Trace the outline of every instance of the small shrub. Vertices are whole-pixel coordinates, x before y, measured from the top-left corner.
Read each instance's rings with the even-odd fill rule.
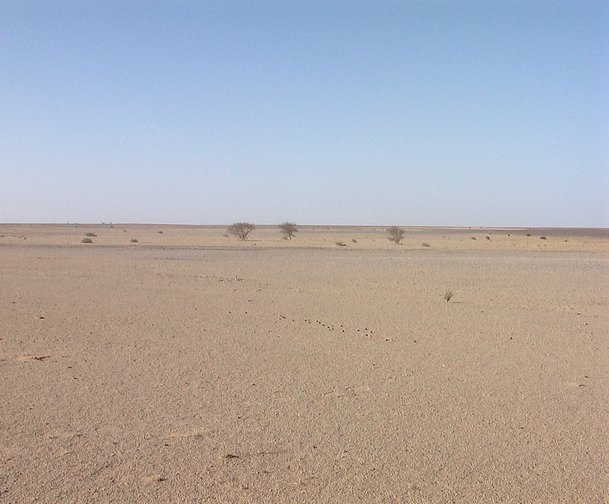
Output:
[[[473,236],[469,239],[473,240],[477,240],[477,238]]]
[[[129,241],[132,243],[138,243],[138,239],[137,238],[133,238]]]
[[[96,237],[98,236],[94,233],[92,232],[89,232],[85,233],[85,236],[88,237]]]
[[[81,243],[88,244],[92,244],[93,242],[92,238],[86,237],[81,240]]]
[[[164,233],[162,232],[164,231],[160,230],[156,232],[161,235]]]
[[[236,236],[243,241],[247,240],[249,234],[255,229],[255,225],[250,223],[244,222],[238,222],[232,224],[227,230],[228,234],[232,234]]]
[[[531,233],[527,233],[526,236],[529,237],[531,236]]]
[[[448,302],[452,299],[453,295],[453,292],[449,289],[445,291],[444,295],[444,299]]]
[[[424,242],[420,245],[422,245],[422,247],[429,248],[431,246],[430,243],[426,242]]]
[[[393,242],[397,245],[399,245],[403,238],[405,233],[405,231],[401,228],[397,226],[392,226],[388,228],[387,227],[386,231],[389,235],[388,239]]]
[[[353,238],[351,239],[352,243],[357,243],[357,240]]]
[[[543,240],[547,240],[547,237],[545,236],[540,236],[540,239]]]
[[[340,241],[337,241],[335,242],[336,246],[343,247],[347,246],[346,245],[344,242]]]
[[[490,241],[491,239],[492,238],[488,235],[486,235],[485,239]]]
[[[279,225],[281,232],[285,239],[287,239],[291,240],[292,238],[298,230],[296,224],[294,223],[289,222],[285,222]]]

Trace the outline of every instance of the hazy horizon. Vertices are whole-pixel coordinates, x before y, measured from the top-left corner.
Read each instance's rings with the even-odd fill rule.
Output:
[[[0,121],[0,220],[7,223],[126,222],[146,224],[223,225],[240,220],[269,225],[288,220],[304,225],[609,228],[609,2],[323,2],[172,2],[88,3],[66,2],[8,1],[0,6],[0,63],[4,70],[0,88],[5,105]]]
[[[609,227],[597,226],[460,226],[438,225],[401,224],[398,222],[390,223],[364,224],[318,223],[294,223],[300,228],[320,228],[324,227],[331,228],[380,228],[384,230],[389,227],[396,226],[404,228],[439,229],[474,230],[478,229],[487,230],[497,229],[508,230],[551,229],[580,229],[609,230]],[[0,226],[103,226],[107,227],[112,226],[148,226],[152,227],[156,226],[175,227],[199,227],[203,228],[210,227],[227,228],[236,222],[229,222],[216,224],[196,223],[192,224],[161,222],[94,222],[80,221],[78,222],[0,222]],[[256,228],[270,228],[277,227],[282,223],[287,221],[278,221],[275,223],[257,223],[249,221],[242,221],[254,224]]]

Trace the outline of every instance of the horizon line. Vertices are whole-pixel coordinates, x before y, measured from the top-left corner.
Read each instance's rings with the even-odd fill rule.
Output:
[[[494,229],[517,230],[540,229],[586,229],[605,230],[609,231],[609,226],[588,226],[542,225],[522,226],[514,225],[510,226],[448,225],[427,225],[423,224],[417,225],[407,224],[328,224],[324,223],[308,224],[302,224],[294,223],[298,226],[303,227],[357,228],[370,228],[398,226],[404,228],[425,228],[448,229],[461,229],[465,230],[474,229]],[[57,222],[0,222],[0,226],[16,226],[20,225],[29,226],[113,226],[117,225],[124,226],[161,226],[184,227],[215,227],[219,228],[231,226],[234,222],[222,224],[195,224],[173,223],[137,222],[67,222],[63,223]],[[259,224],[252,222],[256,227],[277,227],[282,223],[267,223]],[[237,222],[250,222],[248,221],[234,221]]]

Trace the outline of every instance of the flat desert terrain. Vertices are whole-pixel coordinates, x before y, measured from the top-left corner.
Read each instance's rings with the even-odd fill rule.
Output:
[[[294,240],[282,240],[277,227],[260,227],[246,243],[225,236],[224,227],[112,225],[0,225],[0,503],[164,502],[267,503],[353,502],[476,503],[609,503],[609,232],[605,230],[550,229],[408,228],[403,245],[390,244],[382,227],[301,227]],[[87,232],[95,234],[91,244],[80,243]]]

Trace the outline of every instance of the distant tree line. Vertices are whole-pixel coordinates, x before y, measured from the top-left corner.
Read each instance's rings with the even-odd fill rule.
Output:
[[[254,224],[246,222],[236,222],[227,228],[227,233],[234,236],[243,241],[247,240],[250,234],[254,231],[256,227]],[[290,222],[284,222],[278,226],[284,239],[291,240],[298,231],[297,224]]]
[[[246,241],[251,233],[255,230],[256,226],[254,224],[246,222],[236,222],[227,228],[227,234],[235,236],[242,241]],[[299,230],[296,224],[291,222],[285,222],[278,225],[283,238],[286,240],[291,240]],[[405,230],[397,226],[391,226],[385,230],[388,234],[388,239],[397,245],[399,245],[403,239],[405,234]]]

